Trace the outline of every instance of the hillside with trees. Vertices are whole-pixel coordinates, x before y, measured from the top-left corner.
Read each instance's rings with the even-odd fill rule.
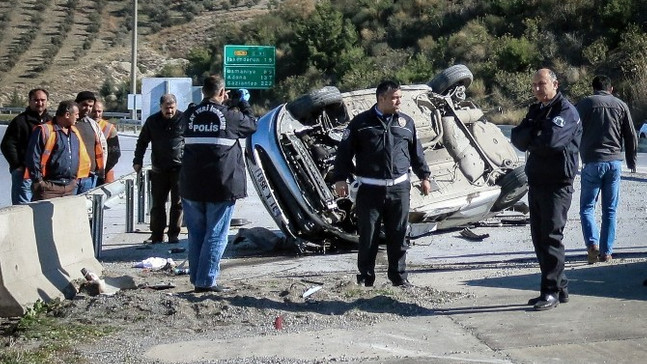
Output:
[[[502,122],[515,122],[532,98],[529,85],[532,73],[538,68],[551,67],[559,76],[562,91],[575,102],[590,92],[590,82],[597,73],[608,74],[614,81],[617,93],[628,102],[637,121],[647,117],[647,2],[640,0],[475,0],[454,1],[422,0],[399,1],[369,0],[348,1],[342,0],[286,0],[280,6],[246,24],[235,24],[213,39],[208,49],[192,49],[188,74],[194,77],[208,69],[212,71],[222,69],[222,45],[232,43],[276,45],[277,49],[276,88],[264,94],[268,107],[275,100],[287,100],[314,87],[333,84],[343,91],[355,88],[374,86],[383,78],[393,78],[403,83],[426,83],[438,72],[453,64],[462,63],[472,69],[475,79],[468,92],[484,109],[501,110],[503,114],[490,116]]]
[[[133,11],[133,0],[17,0],[13,1],[0,1],[0,106],[25,106],[28,89],[42,87],[49,89],[52,103],[75,96],[78,91],[89,90],[99,93],[107,100],[109,109],[125,109],[127,95],[130,91],[130,70]],[[205,33],[203,24],[213,24],[215,19],[248,19],[268,11],[266,0],[218,0],[212,1],[190,0],[151,0],[139,1],[138,22],[138,77],[153,77],[165,72],[165,68],[187,64],[184,52],[171,52],[168,44],[178,43],[202,46],[208,43],[209,35]],[[154,37],[166,30],[174,29],[194,23],[198,24],[198,32],[170,32],[165,40]]]
[[[205,74],[222,71],[222,54],[224,44],[276,45],[276,84],[272,90],[253,91],[253,100],[260,111],[324,85],[335,85],[343,91],[374,86],[383,78],[393,78],[403,83],[426,83],[437,73],[454,64],[463,63],[473,71],[475,79],[467,92],[485,109],[498,111],[489,114],[494,121],[512,123],[517,121],[532,98],[529,85],[532,73],[539,67],[550,67],[557,72],[563,92],[574,102],[590,92],[590,81],[598,73],[608,74],[614,81],[617,94],[629,104],[636,122],[647,117],[647,3],[643,0],[408,0],[315,0],[223,1],[153,0],[140,7],[142,43],[142,74],[165,76],[190,76],[197,85]],[[99,67],[111,48],[120,47],[118,62],[128,62],[129,54],[123,44],[129,42],[129,1],[48,0],[17,0],[27,11],[14,9],[0,16],[0,29],[36,23],[28,20],[17,20],[17,13],[27,17],[39,16],[35,6],[62,10],[62,3],[76,3],[69,35],[96,34],[86,47],[86,54],[98,54],[93,67]],[[119,67],[103,67],[93,81],[93,88],[114,100],[114,107],[123,107],[123,94],[116,91],[129,89],[127,72],[110,72]],[[44,54],[48,40],[38,38],[53,34],[52,17],[48,15],[20,57],[31,57],[37,65],[36,54]],[[80,64],[76,65],[59,50],[47,70],[85,70]],[[84,23],[76,19],[89,17],[89,8],[99,12],[102,25],[96,33],[92,33],[92,22]],[[5,83],[8,55],[0,53],[0,90],[12,89]],[[79,38],[65,54],[78,53],[74,59],[88,58],[83,53],[85,41]],[[7,45],[28,43],[0,38],[0,51]],[[29,77],[45,77],[24,65],[19,73],[33,72]],[[107,21],[110,26],[107,31],[103,25]],[[41,52],[30,50],[40,46]],[[12,9],[6,2],[0,5]]]

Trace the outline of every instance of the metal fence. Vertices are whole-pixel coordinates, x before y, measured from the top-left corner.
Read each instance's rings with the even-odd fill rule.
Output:
[[[104,210],[112,208],[122,203],[121,199],[125,199],[125,232],[130,233],[134,232],[135,208],[137,211],[137,223],[144,223],[147,209],[147,202],[150,201],[150,168],[137,173],[134,172],[120,178],[113,182],[99,186],[85,193],[87,200],[88,213],[90,217],[91,225],[91,234],[94,247],[95,257],[100,258],[102,250],[104,221]]]

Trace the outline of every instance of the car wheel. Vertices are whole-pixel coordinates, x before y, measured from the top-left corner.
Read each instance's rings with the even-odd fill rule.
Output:
[[[646,138],[646,137],[645,133],[641,133],[639,137],[642,139]]]
[[[501,192],[498,198],[493,205],[491,211],[501,211],[513,205],[523,197],[528,190],[527,177],[525,173],[524,166],[519,166],[508,173],[497,181],[497,183],[501,188]]]
[[[447,94],[454,86],[464,85],[467,89],[473,80],[473,74],[465,65],[457,64],[446,69],[432,79],[428,84],[434,92],[443,95]]]
[[[333,86],[326,86],[321,89],[313,91],[298,98],[290,102],[286,106],[287,110],[298,120],[303,122],[308,120],[317,115],[325,106],[340,104],[342,103],[342,97],[339,89]]]

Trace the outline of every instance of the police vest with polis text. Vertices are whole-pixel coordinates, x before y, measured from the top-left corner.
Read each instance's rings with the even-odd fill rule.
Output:
[[[241,109],[204,100],[199,104],[191,107],[183,114],[184,136],[184,152],[180,185],[180,192],[183,198],[195,201],[214,202],[229,201],[246,197],[246,179],[242,147],[238,139],[246,136],[255,130],[256,125],[249,104],[241,105]]]

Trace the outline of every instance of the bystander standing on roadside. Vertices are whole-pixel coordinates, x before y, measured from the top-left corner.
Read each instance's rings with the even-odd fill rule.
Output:
[[[556,75],[552,70],[543,68],[537,71],[532,78],[532,90],[538,102],[531,105],[527,114],[518,126],[512,129],[511,141],[519,150],[528,152],[525,170],[528,178],[529,189],[528,196],[530,215],[531,235],[541,272],[540,296],[527,301],[537,310],[547,310],[555,307],[560,303],[568,302],[568,281],[564,272],[565,256],[565,248],[563,242],[563,233],[574,190],[573,182],[578,170],[578,153],[582,131],[580,119],[576,109],[558,90],[559,85]]]
[[[399,112],[402,92],[399,85],[392,81],[386,81],[379,84],[376,90],[377,103],[370,109],[359,114],[350,122],[344,133],[338,149],[335,164],[335,189],[339,197],[348,196],[348,179],[354,172],[359,183],[356,200],[359,239],[357,283],[370,287],[374,285],[376,258],[380,241],[380,230],[383,222],[388,258],[388,278],[394,286],[411,287],[406,270],[406,251],[409,243],[405,239],[409,215],[411,186],[408,169],[412,169],[421,182],[421,192],[426,195],[431,192],[429,168],[425,160],[421,144],[418,139],[414,121],[409,115]]]
[[[75,126],[78,116],[78,105],[72,100],[60,102],[54,120],[37,126],[31,136],[25,162],[29,177],[32,181],[33,201],[65,196],[74,194],[77,187],[77,179],[79,175],[83,175],[89,172],[91,163],[79,130]]]
[[[96,185],[99,186],[105,183],[112,183],[115,179],[113,167],[118,163],[121,153],[117,130],[114,124],[103,118],[104,106],[103,101],[97,100],[94,105],[91,116],[97,123],[105,138],[107,143],[107,158],[106,158],[104,178],[99,178]]]
[[[160,111],[149,116],[142,127],[136,145],[133,163],[133,169],[139,173],[142,169],[144,155],[150,142],[151,145],[151,169],[150,173],[151,191],[150,225],[151,235],[144,243],[161,243],[164,239],[164,231],[167,225],[166,203],[170,194],[170,206],[168,228],[167,234],[169,243],[179,243],[178,237],[181,227],[183,209],[179,191],[179,178],[182,162],[183,145],[182,126],[180,120],[183,112],[178,111],[176,97],[172,94],[163,94],[160,99]]]
[[[24,204],[30,202],[32,197],[31,186],[31,179],[25,177],[25,158],[31,134],[35,127],[53,119],[47,111],[49,94],[47,90],[41,88],[31,89],[28,94],[29,100],[29,104],[26,110],[18,115],[12,120],[7,128],[1,143],[1,150],[8,163],[12,181],[11,194],[12,205]]]
[[[183,116],[185,147],[182,165],[180,188],[184,206],[189,237],[189,250],[190,282],[195,286],[195,292],[218,292],[223,290],[223,286],[216,283],[220,270],[220,260],[227,246],[229,227],[236,200],[247,196],[246,185],[246,175],[242,149],[239,139],[249,136],[256,130],[257,122],[252,113],[248,90],[240,90],[230,99],[225,89],[224,81],[221,77],[213,75],[205,78],[202,90],[204,98],[200,104],[190,107]]]
[[[75,101],[78,105],[79,111],[79,118],[75,125],[81,133],[82,140],[89,155],[89,159],[92,163],[88,175],[80,175],[77,188],[76,194],[81,194],[96,187],[97,180],[104,177],[105,165],[107,154],[107,142],[105,137],[96,121],[92,118],[91,113],[97,98],[94,93],[90,91],[83,91],[78,93]]]
[[[576,106],[581,118],[583,130],[580,152],[583,165],[581,175],[580,214],[583,236],[587,251],[587,260],[590,265],[599,261],[606,262],[611,261],[616,231],[616,214],[619,200],[623,154],[623,146],[627,166],[632,172],[636,172],[637,152],[637,138],[629,108],[622,100],[612,95],[613,88],[610,78],[601,74],[592,80],[593,94],[581,100]],[[601,226],[599,230],[595,219],[595,210],[599,195],[601,198]]]

